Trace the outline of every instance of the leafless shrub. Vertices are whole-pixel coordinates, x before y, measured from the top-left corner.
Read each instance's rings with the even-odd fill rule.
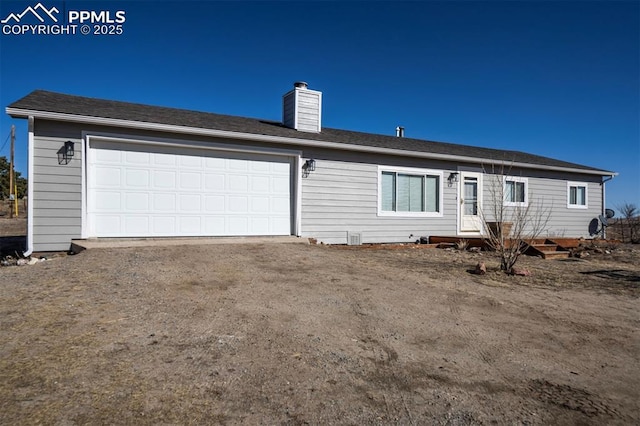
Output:
[[[508,177],[514,177],[511,173],[511,168],[503,165],[496,171],[494,166],[490,173],[486,174],[489,181],[487,186],[488,192],[488,197],[480,214],[486,233],[486,244],[498,253],[501,262],[500,269],[511,274],[514,266],[526,246],[531,244],[546,230],[551,214],[551,208],[546,207],[542,199],[535,199],[528,195],[529,189],[527,184],[522,189],[524,197],[514,200],[513,189],[506,191]]]
[[[616,207],[621,214],[623,216],[614,223],[614,228],[617,228],[620,238],[623,242],[640,243],[640,212],[635,204],[627,202]]]

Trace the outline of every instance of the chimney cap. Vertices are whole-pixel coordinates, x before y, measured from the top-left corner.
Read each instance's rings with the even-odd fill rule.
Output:
[[[294,83],[294,88],[304,88],[304,89],[308,88],[308,83],[307,83],[303,81],[298,81]]]

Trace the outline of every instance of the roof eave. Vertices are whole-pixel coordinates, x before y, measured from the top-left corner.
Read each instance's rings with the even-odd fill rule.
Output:
[[[159,131],[245,140],[273,143],[293,144],[307,147],[324,148],[402,156],[408,156],[440,160],[479,164],[494,165],[504,164],[504,160],[493,160],[485,158],[433,153],[377,147],[296,138],[202,128],[156,123],[90,116],[6,107],[6,113],[14,118],[26,118],[30,117],[51,120],[86,123],[95,125],[116,126],[146,130]],[[619,173],[594,169],[584,169],[545,165],[517,162],[510,162],[508,166],[533,169],[577,173],[604,176],[617,176]]]

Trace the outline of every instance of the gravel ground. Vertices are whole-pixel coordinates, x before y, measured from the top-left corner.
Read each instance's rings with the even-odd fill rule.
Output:
[[[580,259],[552,260],[524,257],[519,264],[532,272],[532,276],[514,277],[497,271],[498,260],[491,254],[420,248],[354,248],[292,244],[250,244],[117,249],[92,249],[73,256],[58,254],[34,265],[0,268],[0,424],[418,424],[466,425],[471,424],[639,424],[640,342],[639,336],[640,250],[631,246],[616,246]],[[480,260],[489,267],[486,276],[469,273]]]

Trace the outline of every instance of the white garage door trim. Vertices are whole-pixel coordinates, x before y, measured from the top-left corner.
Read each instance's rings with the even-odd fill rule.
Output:
[[[270,149],[223,144],[167,139],[138,138],[85,134],[83,170],[83,238],[102,237],[168,237],[253,235],[299,235],[300,187],[299,165],[301,153],[297,151]],[[155,185],[161,175],[152,164],[138,166],[134,157],[138,154],[142,159],[146,155],[148,161],[175,160],[177,169],[171,171],[178,176],[167,181],[183,188],[176,187],[167,191]],[[112,180],[126,179],[137,175],[143,182],[139,200],[135,194],[136,179],[131,180],[135,185],[127,190],[128,182],[115,182],[114,188],[108,188]],[[119,165],[121,158],[101,159],[102,182],[95,170],[96,154],[122,154],[122,161],[134,163]],[[161,199],[170,200],[167,214],[154,210],[152,203]],[[191,173],[178,163],[202,162],[195,173]],[[204,185],[209,185],[207,194],[200,193],[196,185],[188,188],[194,182]],[[94,191],[97,184],[106,196],[98,199]],[[125,221],[130,225],[137,222],[136,233],[126,228]],[[115,209],[109,203],[95,204],[100,200],[105,201],[112,196]],[[245,195],[234,197],[233,184]],[[210,210],[204,205],[207,201],[216,208]],[[127,146],[126,155],[116,148]],[[155,183],[150,183],[152,174],[157,174]],[[126,197],[130,205],[122,207]],[[251,189],[247,190],[249,180],[253,184]],[[141,208],[141,214],[135,213],[135,208]],[[211,167],[221,168],[212,173]],[[125,213],[133,207],[133,214]],[[224,211],[217,209],[222,204]],[[285,202],[288,210],[283,211]],[[185,221],[183,216],[191,219]],[[146,154],[151,151],[157,154]]]

